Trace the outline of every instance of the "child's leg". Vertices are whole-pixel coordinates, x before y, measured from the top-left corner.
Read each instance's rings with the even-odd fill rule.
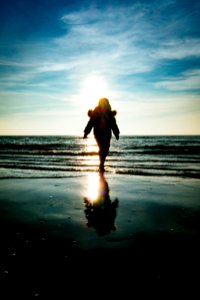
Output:
[[[100,166],[99,164],[100,171],[104,171],[104,164],[107,156],[109,152],[110,143],[111,135],[109,134],[103,135],[95,135],[95,138],[99,148],[99,156]]]
[[[107,156],[109,152],[110,143],[105,144],[104,142],[104,144],[99,146],[99,154],[100,166],[99,166],[101,171],[105,170],[104,169],[104,164]]]
[[[100,154],[99,156],[100,162],[100,163],[99,167],[100,171],[104,171],[104,165],[106,157]]]

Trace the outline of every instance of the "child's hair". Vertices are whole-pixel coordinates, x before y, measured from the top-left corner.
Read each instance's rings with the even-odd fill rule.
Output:
[[[88,116],[91,117],[92,117],[96,110],[97,108],[99,112],[99,107],[100,109],[100,110],[106,112],[104,111],[108,111],[111,112],[112,116],[114,116],[118,113],[116,112],[118,111],[114,110],[112,112],[111,107],[111,106],[108,99],[106,98],[101,98],[98,103],[98,107],[95,108],[95,110],[89,109],[88,112]]]
[[[99,107],[100,107],[104,110],[111,110],[111,107],[108,99],[106,98],[101,98],[98,103]]]

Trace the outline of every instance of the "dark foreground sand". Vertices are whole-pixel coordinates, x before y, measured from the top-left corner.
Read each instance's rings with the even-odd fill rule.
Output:
[[[200,180],[175,178],[139,177],[105,174],[105,179],[109,188],[106,206],[102,199],[101,205],[92,208],[89,204],[90,196],[98,190],[92,178],[99,174],[86,174],[60,179],[5,179],[0,181],[0,236],[1,240],[0,251],[0,299],[24,299],[41,298],[63,299],[85,298],[115,297],[137,299],[143,299],[143,294],[161,299],[172,298],[176,295],[176,299],[181,299],[183,295],[195,300],[199,293],[199,261],[200,253],[199,249],[200,217]],[[107,201],[109,195],[111,202]]]

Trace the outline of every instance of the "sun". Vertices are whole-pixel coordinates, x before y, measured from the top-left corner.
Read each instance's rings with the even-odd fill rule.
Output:
[[[84,79],[81,87],[81,91],[80,98],[82,105],[84,105],[85,108],[86,104],[88,108],[93,108],[97,103],[99,99],[104,97],[109,98],[110,94],[110,93],[107,82],[103,76],[95,75],[91,75],[93,76],[89,76]]]

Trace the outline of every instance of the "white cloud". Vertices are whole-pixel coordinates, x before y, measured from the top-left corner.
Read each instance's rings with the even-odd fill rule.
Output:
[[[93,22],[99,21],[100,17],[100,14],[98,10],[96,10],[94,6],[92,7],[91,7],[87,10],[86,10],[71,12],[61,17],[61,21],[62,21],[67,25],[84,25]]]
[[[200,39],[196,38],[186,38],[184,39],[178,39],[168,40],[167,42],[163,42],[160,47],[159,47],[153,51],[155,52],[152,54],[155,59],[183,59],[189,57],[200,57]]]
[[[197,90],[199,90],[200,88],[200,69],[196,69],[194,70],[190,70],[183,73],[180,76],[172,77],[166,80],[161,81],[155,84],[155,87],[160,88],[164,88],[170,90],[177,91]]]

